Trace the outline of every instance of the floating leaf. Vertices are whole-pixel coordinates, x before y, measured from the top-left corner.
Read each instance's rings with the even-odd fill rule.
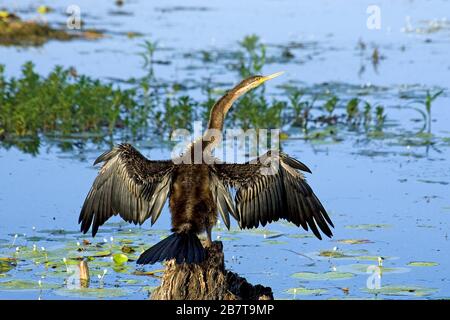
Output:
[[[338,240],[339,243],[346,244],[354,245],[357,244],[363,244],[372,243],[372,241],[365,239],[341,239],[343,240]]]
[[[0,274],[6,273],[12,269],[17,265],[16,259],[12,258],[8,258],[0,257]]]
[[[331,280],[338,280],[349,279],[355,276],[354,275],[353,273],[345,272],[341,272],[331,271],[329,272],[322,273],[308,272],[301,272],[292,274],[292,277],[295,278],[305,280],[316,280],[320,281]]]
[[[310,289],[303,287],[299,287],[297,288],[291,288],[285,291],[286,293],[294,295],[320,295],[327,292],[327,290],[325,289]]]
[[[347,265],[342,265],[337,267],[337,271],[342,272],[349,272],[357,274],[363,274],[375,272],[373,268],[380,268],[378,269],[382,274],[389,273],[403,273],[411,271],[409,270],[411,269],[400,267],[392,267],[378,266],[378,264],[351,264]]]
[[[357,260],[366,261],[378,261],[379,257],[380,256],[363,255],[359,255],[361,256],[357,256],[353,257]],[[383,260],[388,260],[393,259],[393,257],[389,257],[383,256]]]
[[[436,262],[435,262],[415,261],[408,263],[408,266],[421,267],[430,267],[437,266],[440,264]]]
[[[238,237],[230,237],[224,236],[226,237],[221,237],[220,240],[223,241],[236,241],[241,239]]]
[[[138,280],[134,279],[120,279],[117,281],[130,285],[138,284],[139,282]]]
[[[118,253],[113,255],[113,259],[114,263],[118,265],[122,265],[126,263],[128,260],[128,256],[124,255],[126,254]]]
[[[54,293],[58,295],[70,297],[91,298],[101,299],[103,298],[122,297],[128,294],[126,290],[115,288],[87,288],[71,289],[65,288],[54,291]]]
[[[39,285],[39,281],[19,280],[9,280],[11,281],[0,282],[0,290],[31,290],[50,289],[54,289],[59,287],[58,285],[49,283],[43,282]]]
[[[331,250],[324,250],[319,253],[319,256],[325,257],[336,258],[344,258],[351,257],[339,251]]]
[[[135,252],[135,249],[130,246],[124,245],[121,249],[122,252],[125,253],[131,253]]]
[[[90,257],[104,257],[109,256],[111,255],[111,251],[107,250],[103,251],[101,251],[90,253],[87,255]]]
[[[399,296],[417,296],[419,297],[428,296],[438,291],[436,290],[438,289],[415,286],[403,286],[387,285],[389,286],[384,286],[379,289],[372,289],[364,288],[363,291],[374,294],[386,295]]]
[[[123,244],[132,244],[133,242],[133,240],[129,239],[120,239],[119,242]]]

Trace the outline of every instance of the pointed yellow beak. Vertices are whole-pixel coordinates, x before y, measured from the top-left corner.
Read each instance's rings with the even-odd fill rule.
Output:
[[[283,72],[285,71],[280,71],[282,72],[279,72],[266,76],[262,78],[262,82],[266,82],[265,81],[273,79],[285,73]]]
[[[266,76],[261,77],[254,85],[253,87],[257,87],[261,85],[265,82],[269,80],[273,79],[283,74],[285,72],[279,72]]]

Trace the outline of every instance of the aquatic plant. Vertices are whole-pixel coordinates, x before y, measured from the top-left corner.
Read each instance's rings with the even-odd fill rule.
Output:
[[[41,137],[51,137],[62,151],[68,151],[74,148],[83,149],[87,141],[112,144],[116,140],[133,140],[148,137],[155,133],[162,139],[167,139],[173,130],[179,128],[190,129],[194,120],[207,119],[212,105],[226,88],[222,83],[218,84],[209,80],[195,88],[200,89],[204,98],[195,100],[189,92],[190,88],[178,82],[171,83],[158,80],[154,73],[153,66],[158,48],[158,41],[147,40],[140,46],[145,49],[140,53],[144,76],[127,80],[127,89],[122,89],[117,85],[78,74],[75,68],[56,67],[48,76],[42,76],[36,73],[32,63],[25,64],[18,78],[5,78],[4,66],[0,66],[0,140],[2,145],[7,148],[13,145],[28,153],[38,153]],[[349,129],[360,132],[361,125],[368,138],[379,136],[385,127],[387,116],[385,106],[362,99],[364,92],[357,92],[353,95],[340,96],[329,86],[312,90],[285,84],[283,95],[267,98],[264,87],[253,91],[241,98],[231,110],[227,126],[245,128],[278,128],[287,124],[302,131],[305,139],[322,140],[329,138],[339,142],[338,132]],[[239,42],[238,50],[227,54],[205,51],[196,57],[205,63],[222,59],[231,59],[227,66],[232,66],[238,80],[249,74],[264,74],[265,63],[271,63],[274,58],[266,56],[266,47],[256,35],[249,35]],[[433,102],[443,91],[433,93],[428,90],[423,100],[412,101],[425,107],[412,107],[422,114],[426,127],[431,132],[431,115]]]
[[[254,35],[249,35],[239,42],[241,49],[238,53],[238,69],[240,73],[241,78],[245,78],[249,76],[257,74],[261,74],[264,65],[266,60],[266,46],[260,42],[259,36]]]
[[[240,127],[244,130],[251,128],[278,128],[281,124],[282,118],[281,113],[284,108],[285,110],[286,103],[283,101],[272,100],[270,103],[263,95],[251,92],[241,98],[236,108],[230,112],[230,116],[234,124]]]
[[[288,102],[289,100],[288,108],[292,111],[293,117],[292,125],[295,126],[301,127],[305,134],[308,130],[308,126],[310,119],[310,113],[313,107],[316,100],[315,96],[308,100],[303,91],[297,88],[287,88],[286,92],[288,96]]]
[[[191,97],[184,95],[179,97],[173,96],[167,96],[164,101],[164,105],[163,110],[159,110],[155,112],[154,118],[156,122],[156,127],[160,133],[168,132],[170,134],[174,130],[180,128],[187,129],[191,129],[192,124],[194,117],[193,110],[197,104]]]
[[[4,66],[0,66],[0,126],[3,137],[13,137],[36,136],[42,133],[49,133],[63,135],[70,135],[76,133],[96,132],[103,134],[112,134],[116,128],[121,127],[133,128],[146,126],[147,118],[147,113],[137,112],[142,107],[135,99],[135,90],[131,89],[125,90],[114,88],[112,84],[103,83],[85,76],[73,75],[70,69],[64,69],[58,65],[47,77],[42,77],[35,72],[33,63],[29,62],[23,66],[21,76],[17,79],[6,79],[4,75]]]
[[[432,95],[428,89],[426,92],[425,100],[420,102],[422,104],[426,107],[425,108],[427,114],[428,132],[431,133],[431,128],[432,118],[431,114],[432,108],[432,104],[444,91],[443,89],[438,91],[433,94]]]
[[[346,106],[347,120],[350,123],[355,125],[358,123],[359,113],[359,107],[358,107],[360,100],[357,98],[353,98],[349,100]]]
[[[149,67],[152,68],[154,61],[154,55],[158,47],[158,41],[145,40],[143,44],[140,45],[140,47],[144,48],[144,51],[139,54],[143,59],[144,61],[143,67],[145,68]]]
[[[324,105],[324,109],[328,112],[328,116],[331,117],[333,113],[336,108],[336,106],[339,100],[338,97],[334,96],[332,96],[329,100],[328,99]]]
[[[387,116],[385,114],[384,107],[380,105],[377,105],[375,111],[375,116],[376,126],[379,130],[384,125]]]
[[[432,94],[429,89],[427,90],[423,99],[416,99],[408,103],[407,106],[413,109],[418,112],[422,116],[423,122],[423,126],[418,133],[423,133],[425,130],[431,136],[432,116],[432,104],[440,95],[444,93],[444,89],[441,89]],[[421,107],[416,107],[417,104]]]

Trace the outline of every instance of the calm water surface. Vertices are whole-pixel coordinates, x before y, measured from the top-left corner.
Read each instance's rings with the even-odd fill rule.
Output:
[[[421,125],[414,121],[418,114],[397,107],[403,103],[398,97],[399,90],[423,93],[425,89],[448,88],[450,83],[450,29],[448,20],[450,1],[381,1],[382,30],[367,30],[366,25],[368,1],[321,1],[309,2],[264,0],[227,3],[222,1],[166,1],[162,4],[135,0],[118,9],[111,1],[78,1],[87,25],[106,31],[108,37],[99,41],[50,42],[39,48],[0,47],[0,64],[5,64],[8,76],[18,76],[22,63],[32,60],[40,73],[46,74],[57,64],[76,67],[79,73],[102,79],[126,79],[143,75],[139,45],[146,39],[158,40],[163,50],[157,51],[156,58],[171,62],[155,66],[159,78],[168,81],[191,79],[203,81],[208,77],[231,84],[237,80],[236,75],[220,66],[204,66],[197,60],[184,54],[204,50],[230,50],[246,35],[256,33],[273,51],[278,46],[294,42],[310,44],[303,49],[294,50],[294,62],[267,64],[265,73],[286,70],[284,81],[312,87],[328,81],[337,95],[348,95],[354,86],[368,85],[387,89],[380,93],[375,90],[367,98],[385,104],[394,138],[370,140],[356,133],[344,132],[340,143],[314,143],[302,141],[295,129],[285,128],[291,135],[282,145],[284,151],[306,163],[314,173],[306,177],[329,212],[335,225],[334,238],[320,241],[292,225],[280,222],[258,231],[237,231],[235,224],[230,233],[219,227],[213,234],[223,240],[227,266],[252,282],[271,286],[277,299],[409,298],[450,298],[449,270],[450,172],[450,99],[447,92],[433,104],[433,134],[441,140],[434,149],[408,141]],[[44,248],[50,253],[62,246],[74,246],[83,239],[103,244],[104,249],[128,238],[144,248],[154,243],[171,227],[167,207],[153,230],[148,224],[138,228],[113,219],[96,238],[82,237],[77,226],[78,212],[98,170],[90,165],[105,148],[90,146],[81,152],[62,152],[52,143],[44,142],[37,157],[22,153],[14,148],[0,150],[0,258],[16,255],[16,246]],[[64,288],[65,273],[56,276],[45,266],[33,266],[24,255],[18,265],[0,278],[0,298],[54,299],[93,297]],[[92,293],[94,297],[143,299],[159,280],[150,277],[131,275],[136,266],[130,261],[124,269],[116,269],[109,257],[102,260],[97,270],[108,270],[102,281],[94,276],[91,287],[105,289]],[[377,295],[367,290],[368,266],[378,264],[377,257],[383,257],[382,287],[394,289]],[[170,158],[170,148],[154,141],[143,141],[140,150],[153,159]],[[37,17],[35,10],[27,11],[36,1],[6,1],[1,6],[17,9],[25,17]],[[369,48],[378,47],[383,58],[375,69],[371,62],[369,49],[362,56],[356,48],[360,38]],[[48,19],[51,23],[64,23],[66,18],[62,13],[71,1],[58,1]],[[13,279],[37,283],[40,279],[44,288],[19,289],[1,285]],[[128,39],[125,33],[130,31],[144,33],[143,37]],[[268,85],[268,94],[278,94],[277,88]],[[410,262],[427,262],[426,266],[416,266]],[[162,268],[157,265],[144,268],[148,271]],[[193,90],[192,95],[201,98],[201,91]],[[429,26],[440,25],[436,31]],[[414,32],[404,32],[410,26]]]

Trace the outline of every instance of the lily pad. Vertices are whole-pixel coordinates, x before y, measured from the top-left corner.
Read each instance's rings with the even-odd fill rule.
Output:
[[[118,253],[120,254],[114,254],[113,256],[113,260],[116,265],[121,265],[125,264],[128,260],[128,256],[124,254]]]
[[[129,239],[120,239],[119,242],[123,244],[132,244],[133,242],[133,240]]]
[[[6,273],[12,269],[17,265],[16,259],[12,258],[6,258],[0,257],[0,274]]]
[[[374,267],[379,268],[381,268],[378,270],[382,273],[380,274],[393,273],[405,273],[410,271],[410,269],[401,267],[388,267],[368,264],[359,263],[357,264],[342,265],[337,267],[337,271],[342,272],[348,272],[358,274],[364,274],[374,272],[370,269]]]
[[[297,288],[291,288],[285,291],[286,293],[294,295],[320,295],[325,293],[328,291],[325,289],[310,289],[303,287],[299,287]]]
[[[402,286],[389,285],[381,287],[380,289],[369,289],[365,288],[363,291],[374,294],[394,296],[413,296],[422,297],[431,295],[437,291],[438,289],[415,286]]]
[[[436,262],[434,262],[418,261],[408,262],[408,266],[419,267],[430,267],[437,266],[440,264]]]
[[[105,298],[122,297],[128,295],[127,291],[117,288],[88,288],[72,289],[65,288],[54,291],[55,294],[68,297],[76,297],[87,298],[100,299]]]
[[[364,261],[377,261],[379,260],[379,256],[363,255],[359,255],[361,256],[357,256],[353,257],[357,260]],[[383,256],[383,260],[389,260],[394,258],[392,257],[387,257]]]
[[[351,257],[339,251],[331,250],[324,250],[319,253],[319,256],[325,257],[336,258],[344,258]]]
[[[354,245],[357,244],[362,244],[373,243],[372,241],[365,239],[341,239],[343,240],[338,240],[339,243],[346,244]]]
[[[241,239],[238,237],[234,237],[224,236],[226,237],[221,237],[220,240],[223,241],[236,241]]]
[[[292,274],[292,277],[295,278],[305,280],[325,281],[328,280],[340,280],[349,279],[355,276],[354,275],[353,273],[345,272],[330,271],[328,272],[323,273],[307,272],[301,272]]]
[[[131,253],[135,252],[135,249],[133,247],[126,245],[124,245],[121,249],[122,252],[125,253]]]
[[[93,257],[106,257],[111,255],[111,251],[107,250],[103,250],[105,251],[92,252],[86,255],[86,256]]]
[[[44,282],[43,281],[40,285],[38,281],[20,280],[8,280],[10,281],[0,282],[0,290],[33,290],[50,289],[54,289],[59,287],[58,285]]]

